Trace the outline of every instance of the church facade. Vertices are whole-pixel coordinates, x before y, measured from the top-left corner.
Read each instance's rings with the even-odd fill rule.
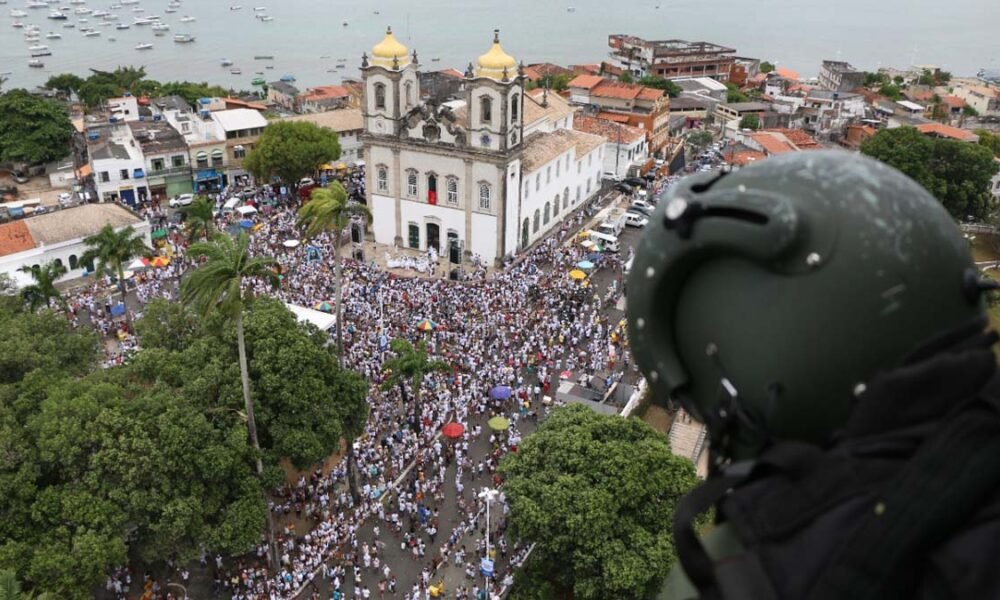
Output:
[[[599,189],[604,138],[572,130],[572,110],[566,100],[542,90],[524,91],[523,67],[503,51],[496,31],[492,47],[465,72],[464,97],[446,101],[421,98],[418,56],[400,43],[390,30],[369,56],[362,57],[364,133],[368,204],[374,215],[373,228],[376,242],[425,251],[432,247],[445,256],[455,244],[465,260],[474,256],[495,263],[528,247]]]

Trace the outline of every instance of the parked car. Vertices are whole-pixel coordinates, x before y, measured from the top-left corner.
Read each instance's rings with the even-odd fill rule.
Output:
[[[611,172],[603,172],[601,178],[605,181],[610,181],[617,182],[621,180],[615,173]]]
[[[652,215],[654,210],[654,206],[644,200],[636,199],[631,202],[630,209],[645,214],[647,217]]]
[[[63,192],[58,195],[58,200],[59,204],[64,206],[69,204],[74,201],[74,197],[72,193],[67,192]]]
[[[634,193],[634,189],[627,184],[623,183],[617,183],[613,189],[624,193],[630,194]]]
[[[19,184],[23,184],[29,182],[31,178],[27,174],[20,171],[12,171],[11,176],[15,182]]]
[[[625,183],[635,187],[643,188],[647,187],[648,183],[645,179],[636,177],[625,178],[624,183]]]
[[[648,224],[649,220],[648,218],[640,213],[630,211],[625,213],[625,222],[626,226],[636,227],[640,228],[644,227]]]
[[[187,193],[189,194],[182,194],[171,199],[170,199],[168,203],[170,207],[174,208],[191,205],[194,199],[194,194]]]

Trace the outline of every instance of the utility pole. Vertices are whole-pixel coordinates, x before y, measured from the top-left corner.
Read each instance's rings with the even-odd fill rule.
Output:
[[[492,504],[499,493],[498,489],[484,488],[479,494],[479,498],[483,499],[486,503],[486,557],[493,565],[493,559],[491,553],[490,535],[491,525],[490,512]],[[484,571],[484,586],[488,598],[489,592],[489,583],[491,575],[486,575]]]
[[[622,126],[620,123],[616,123],[618,128],[617,131],[616,159],[615,164],[615,178],[619,177],[619,165],[621,148],[622,130]]]

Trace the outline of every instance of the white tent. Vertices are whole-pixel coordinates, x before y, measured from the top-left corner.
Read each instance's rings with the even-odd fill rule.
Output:
[[[322,331],[330,330],[336,324],[336,318],[334,315],[290,303],[285,303],[286,307],[294,314],[299,322],[312,324]]]
[[[252,206],[241,206],[235,209],[240,215],[244,217],[248,217],[254,215],[258,212],[256,208]]]

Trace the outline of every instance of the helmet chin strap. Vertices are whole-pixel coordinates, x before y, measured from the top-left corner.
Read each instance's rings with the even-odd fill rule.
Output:
[[[727,374],[721,359],[718,348],[715,344],[709,344],[706,352],[719,373],[718,400],[715,410],[706,415],[710,444],[710,475],[725,466],[737,455],[737,445],[752,440],[762,445],[768,437],[765,420],[744,404],[736,387]],[[772,385],[769,389],[769,404],[773,405],[780,391],[780,386]]]

